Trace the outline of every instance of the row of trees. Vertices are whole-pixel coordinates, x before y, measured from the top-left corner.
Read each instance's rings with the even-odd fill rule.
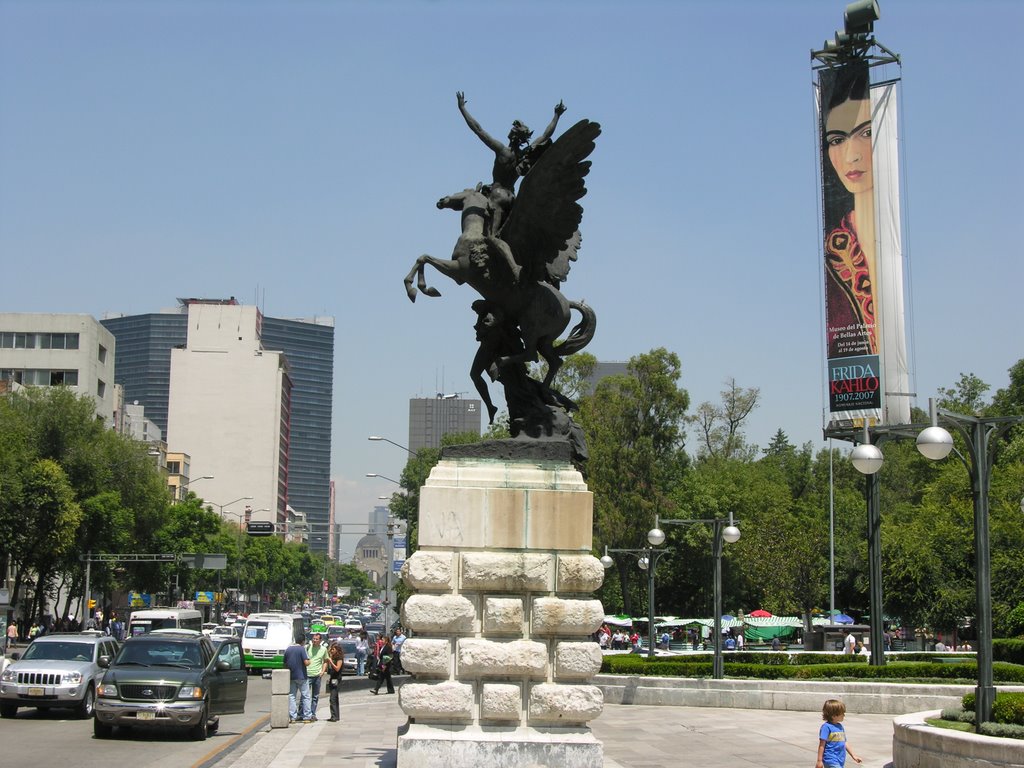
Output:
[[[241,586],[243,591],[270,594],[285,602],[319,590],[322,577],[363,590],[373,587],[368,578],[352,566],[340,566],[310,552],[305,545],[284,542],[277,537],[249,538],[236,525],[224,521],[196,496],[172,505],[165,479],[144,445],[108,430],[96,417],[92,400],[59,388],[29,388],[0,397],[0,573],[14,575],[11,602],[26,619],[42,617],[47,602],[56,606],[57,618],[77,615],[84,590],[84,564],[80,556],[90,553],[143,554],[226,553],[229,567],[225,571],[195,571],[178,563],[138,562],[91,564],[90,590],[106,595],[126,589],[188,598],[196,589],[211,591],[221,586]]]
[[[829,510],[835,510],[835,605],[858,616],[868,613],[865,479],[849,462],[847,444],[794,446],[781,427],[764,449],[749,443],[744,434],[745,421],[758,405],[760,391],[727,381],[718,403],[704,402],[691,411],[688,393],[680,386],[682,367],[678,356],[662,348],[631,358],[627,375],[604,377],[591,393],[583,385],[597,360],[585,353],[568,358],[556,385],[580,404],[578,418],[586,432],[590,456],[586,471],[595,506],[594,554],[609,548],[643,549],[656,518],[702,519],[734,515],[743,534],[739,542],[725,547],[723,595],[729,613],[763,608],[777,615],[808,615],[829,608],[830,560]],[[935,462],[922,458],[911,440],[886,444],[882,484],[883,597],[886,615],[905,626],[950,630],[968,623],[974,612],[973,507],[969,476],[957,459]],[[997,634],[1024,634],[1024,528],[1020,503],[1024,492],[1024,428],[1015,428],[1002,440],[994,468],[990,495],[993,602]],[[709,617],[712,612],[712,552],[710,526],[666,527],[666,553],[657,561],[657,613]],[[1010,385],[986,401],[987,385],[970,374],[940,392],[940,406],[963,413],[992,416],[1024,415],[1024,359],[1010,369]],[[619,555],[599,595],[607,611],[637,615],[646,603],[646,577],[632,557]],[[419,489],[438,458],[438,451],[422,451],[408,463],[401,479],[407,495],[395,495],[391,509],[415,524]],[[926,413],[916,411],[914,423],[927,423]],[[687,431],[695,437],[687,446]]]

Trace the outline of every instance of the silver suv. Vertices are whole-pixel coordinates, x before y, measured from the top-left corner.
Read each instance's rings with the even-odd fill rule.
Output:
[[[82,718],[92,717],[96,698],[96,689],[104,671],[97,665],[101,656],[114,657],[119,646],[115,639],[95,631],[78,633],[57,633],[36,638],[18,659],[12,662],[0,675],[0,718],[15,718],[18,707],[55,708],[74,708]]]

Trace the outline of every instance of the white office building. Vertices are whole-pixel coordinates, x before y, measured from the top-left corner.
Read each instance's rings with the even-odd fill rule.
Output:
[[[114,421],[114,336],[90,315],[80,314],[0,313],[0,379],[21,386],[67,386],[82,394],[90,395],[96,403],[96,413],[109,427]]]
[[[262,316],[257,308],[228,302],[195,300],[189,302],[186,347],[171,350],[167,437],[170,450],[187,450],[191,457],[190,473],[194,477],[207,476],[200,495],[229,521],[242,522],[244,517],[256,521],[286,522],[287,518],[291,381],[283,353],[263,350],[260,337]]]

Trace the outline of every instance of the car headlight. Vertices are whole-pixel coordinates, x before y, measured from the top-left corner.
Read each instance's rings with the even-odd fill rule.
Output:
[[[15,682],[17,673],[12,669],[8,668],[0,675],[0,679],[4,682]]]
[[[182,699],[201,700],[203,697],[203,690],[201,686],[182,686],[178,694],[177,698]]]
[[[111,683],[103,683],[98,686],[97,692],[98,696],[106,698],[117,698],[118,694],[116,685]]]
[[[75,685],[79,684],[82,680],[82,676],[81,672],[77,671],[74,671],[63,674],[63,681],[70,684]]]

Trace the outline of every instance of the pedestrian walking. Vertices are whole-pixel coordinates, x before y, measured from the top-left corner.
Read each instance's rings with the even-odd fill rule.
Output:
[[[391,666],[393,661],[394,653],[393,647],[389,639],[384,642],[380,650],[378,659],[378,676],[375,688],[370,691],[371,694],[377,695],[382,684],[386,683],[387,691],[388,694],[394,694],[394,689],[391,672]]]
[[[392,670],[394,674],[400,674],[404,673],[401,661],[401,655],[402,647],[406,639],[403,629],[399,626],[392,641],[393,654]]]
[[[344,659],[343,649],[340,643],[334,643],[329,646],[326,662],[327,684],[329,695],[330,716],[327,722],[338,722],[340,718],[340,709],[339,698]]]
[[[366,631],[361,631],[356,641],[355,649],[355,653],[357,665],[357,670],[356,674],[361,677],[365,674],[367,657],[369,652],[368,636]]]
[[[821,718],[825,721],[819,730],[819,744],[817,752],[816,768],[843,768],[847,754],[858,764],[862,762],[861,758],[855,755],[847,741],[846,734],[843,724],[845,717],[845,706],[842,701],[835,699],[829,699],[824,704]]]
[[[310,707],[310,689],[307,671],[310,661],[305,648],[302,644],[302,636],[295,636],[292,644],[286,648],[284,655],[284,666],[289,669],[290,675],[289,706],[289,723],[301,722],[312,722],[312,713]]]

